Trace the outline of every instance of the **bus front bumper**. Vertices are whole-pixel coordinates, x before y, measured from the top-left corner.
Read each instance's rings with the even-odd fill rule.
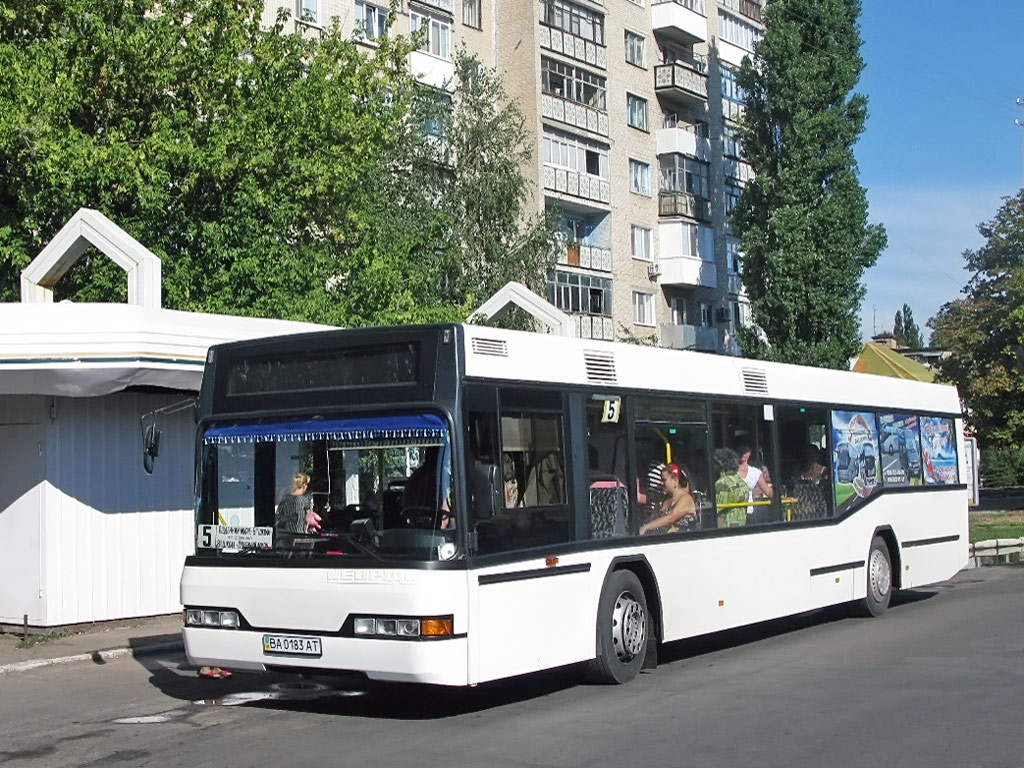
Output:
[[[185,650],[190,663],[254,671],[280,670],[292,667],[298,672],[322,669],[325,673],[347,671],[363,673],[371,680],[424,683],[453,686],[468,686],[468,645],[466,636],[426,640],[404,640],[374,637],[296,636],[319,641],[319,656],[315,647],[304,654],[264,651],[265,633],[256,631],[187,627],[183,631]]]

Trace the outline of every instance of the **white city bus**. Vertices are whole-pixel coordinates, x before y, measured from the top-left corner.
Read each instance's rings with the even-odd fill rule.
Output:
[[[242,669],[302,672],[356,671],[375,679],[463,686],[580,662],[599,680],[624,683],[655,661],[658,644],[845,602],[876,616],[887,608],[892,591],[946,580],[967,563],[967,496],[960,405],[955,388],[868,375],[464,325],[331,331],[222,345],[210,350],[200,399],[197,453],[196,553],[186,560],[181,587],[190,662]],[[660,514],[660,468],[678,467],[692,495],[692,514],[658,533],[639,534],[641,525]],[[771,483],[737,500],[729,489],[741,445]],[[295,475],[311,479],[288,500]]]

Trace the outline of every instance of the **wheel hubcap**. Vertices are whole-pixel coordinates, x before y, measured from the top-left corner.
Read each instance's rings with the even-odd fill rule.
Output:
[[[888,560],[880,550],[873,550],[869,562],[869,583],[873,598],[878,602],[882,602],[888,594],[891,586],[891,569]]]
[[[628,663],[642,651],[646,644],[646,617],[644,609],[630,592],[622,592],[616,600],[612,614],[612,638],[616,656],[621,662]]]

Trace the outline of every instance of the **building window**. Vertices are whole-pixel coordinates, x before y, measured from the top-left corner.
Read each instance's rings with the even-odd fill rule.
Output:
[[[719,34],[721,39],[750,52],[754,51],[755,45],[763,38],[763,33],[753,25],[741,20],[726,13],[719,13]]]
[[[299,21],[315,25],[321,24],[320,0],[298,0],[297,7],[297,16]]]
[[[645,38],[639,34],[626,30],[624,34],[625,40],[625,60],[629,63],[633,64],[639,67],[646,68],[645,57]]]
[[[355,27],[357,35],[363,39],[373,40],[385,36],[387,28],[388,13],[387,9],[357,0],[355,4]]]
[[[740,253],[740,242],[731,238],[726,238],[726,248],[727,268],[729,273],[735,275],[739,275],[741,271],[741,267],[742,261]]]
[[[673,297],[670,301],[672,325],[686,325],[688,315],[686,301],[683,297]]]
[[[712,306],[710,302],[700,302],[700,307],[701,325],[704,327],[713,327],[713,319]]]
[[[654,307],[654,298],[653,294],[633,290],[632,296],[634,324],[651,327],[655,326]]]
[[[543,135],[544,165],[570,170],[604,179],[608,178],[608,147],[571,134],[546,128]]]
[[[482,16],[481,7],[481,0],[463,0],[462,4],[463,18],[463,24],[480,30],[482,26],[481,20]]]
[[[612,280],[608,278],[557,270],[548,284],[549,290],[549,300],[558,308],[567,312],[607,317],[612,316]]]
[[[648,103],[646,99],[627,93],[627,121],[630,126],[644,131],[648,131]]]
[[[541,23],[547,26],[556,28],[573,35],[604,46],[604,16],[589,9],[566,0],[541,0]]]
[[[661,158],[659,187],[661,191],[672,192],[685,192],[702,199],[709,199],[709,168],[708,164],[687,156],[678,154],[672,154]]]
[[[606,78],[579,67],[542,56],[542,92],[553,95],[603,111],[607,110],[606,99]]]
[[[631,230],[631,244],[633,258],[649,262],[653,261],[651,244],[652,238],[652,229],[637,225],[632,225]]]
[[[447,60],[451,60],[451,21],[443,17],[438,16],[419,10],[410,10],[411,33],[415,34],[421,30],[425,30],[426,38],[421,46],[421,50],[434,56]]]
[[[650,164],[637,160],[629,159],[630,179],[630,186],[631,192],[647,196],[652,196],[651,185]]]

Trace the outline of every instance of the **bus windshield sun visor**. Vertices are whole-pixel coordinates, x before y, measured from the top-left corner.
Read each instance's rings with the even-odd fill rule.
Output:
[[[447,425],[441,417],[433,414],[401,414],[386,416],[256,423],[213,426],[205,431],[203,441],[205,445],[222,445],[244,443],[279,442],[295,442],[324,440],[353,441],[414,441],[439,444],[447,439]]]

